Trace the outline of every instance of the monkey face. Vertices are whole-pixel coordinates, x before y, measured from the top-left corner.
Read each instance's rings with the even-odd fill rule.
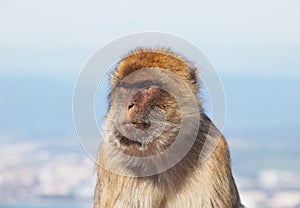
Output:
[[[114,89],[114,96],[112,99],[113,116],[114,124],[116,131],[116,137],[121,146],[128,148],[138,148],[139,150],[143,150],[147,149],[149,145],[153,144],[153,141],[157,138],[164,128],[166,121],[166,116],[162,105],[163,101],[167,96],[167,93],[162,88],[163,83],[141,70],[131,74],[124,78]]]
[[[124,77],[112,81],[112,88],[110,96],[111,100],[110,112],[109,113],[111,125],[110,129],[113,129],[113,136],[108,138],[110,143],[114,147],[128,154],[138,156],[146,156],[155,155],[164,152],[178,137],[180,130],[184,130],[183,132],[189,133],[190,126],[193,126],[194,117],[199,115],[198,103],[193,92],[189,87],[185,80],[176,74],[164,69],[149,67],[151,68],[140,69],[130,73]],[[185,122],[185,128],[181,128],[183,119]],[[180,144],[176,147],[180,149]],[[183,135],[179,136],[182,140]]]

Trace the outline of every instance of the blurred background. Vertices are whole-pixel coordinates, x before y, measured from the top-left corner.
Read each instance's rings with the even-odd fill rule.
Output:
[[[94,183],[94,164],[87,156],[77,140],[72,120],[72,97],[76,78],[87,61],[99,48],[113,40],[132,33],[152,31],[169,33],[179,36],[192,43],[207,55],[218,71],[224,86],[227,103],[227,118],[224,132],[231,149],[233,169],[243,202],[248,207],[300,207],[300,137],[298,131],[300,127],[300,1],[281,0],[265,1],[227,1],[207,0],[203,1],[191,0],[180,1],[168,0],[163,1],[155,0],[142,2],[135,0],[120,1],[112,0],[91,1],[61,0],[44,1],[24,0],[0,0],[0,189],[0,208],[65,207],[92,207]],[[107,88],[99,91],[102,105],[99,115],[100,123],[107,109]]]

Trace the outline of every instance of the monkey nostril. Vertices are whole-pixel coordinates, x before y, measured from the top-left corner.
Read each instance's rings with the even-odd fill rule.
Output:
[[[128,106],[128,110],[129,110],[133,107],[134,107],[135,104],[133,103]]]

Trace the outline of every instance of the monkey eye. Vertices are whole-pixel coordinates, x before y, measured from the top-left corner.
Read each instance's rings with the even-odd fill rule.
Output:
[[[152,86],[153,85],[155,84],[150,80],[145,80],[147,81],[142,82],[139,87],[143,87],[143,88]]]
[[[154,81],[149,80],[145,80],[147,81],[144,81],[138,84],[138,87],[141,88],[146,88],[152,86],[156,86],[158,85],[153,82]]]
[[[119,85],[120,88],[128,89],[132,87],[131,86],[130,84],[125,82],[121,82]]]
[[[124,81],[119,84],[119,87],[125,89],[132,89],[133,87],[140,88],[145,88],[149,87],[154,86],[160,87],[160,84],[154,83],[154,82],[150,80],[147,80],[136,84],[132,84],[124,82]]]

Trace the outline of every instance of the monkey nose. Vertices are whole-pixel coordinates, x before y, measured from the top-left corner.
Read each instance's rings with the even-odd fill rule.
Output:
[[[135,105],[135,103],[130,103],[128,106],[128,110],[131,110]]]
[[[127,112],[129,120],[133,121],[133,119],[134,121],[138,113],[136,103],[132,102],[130,102],[127,107],[128,108],[128,112]]]

